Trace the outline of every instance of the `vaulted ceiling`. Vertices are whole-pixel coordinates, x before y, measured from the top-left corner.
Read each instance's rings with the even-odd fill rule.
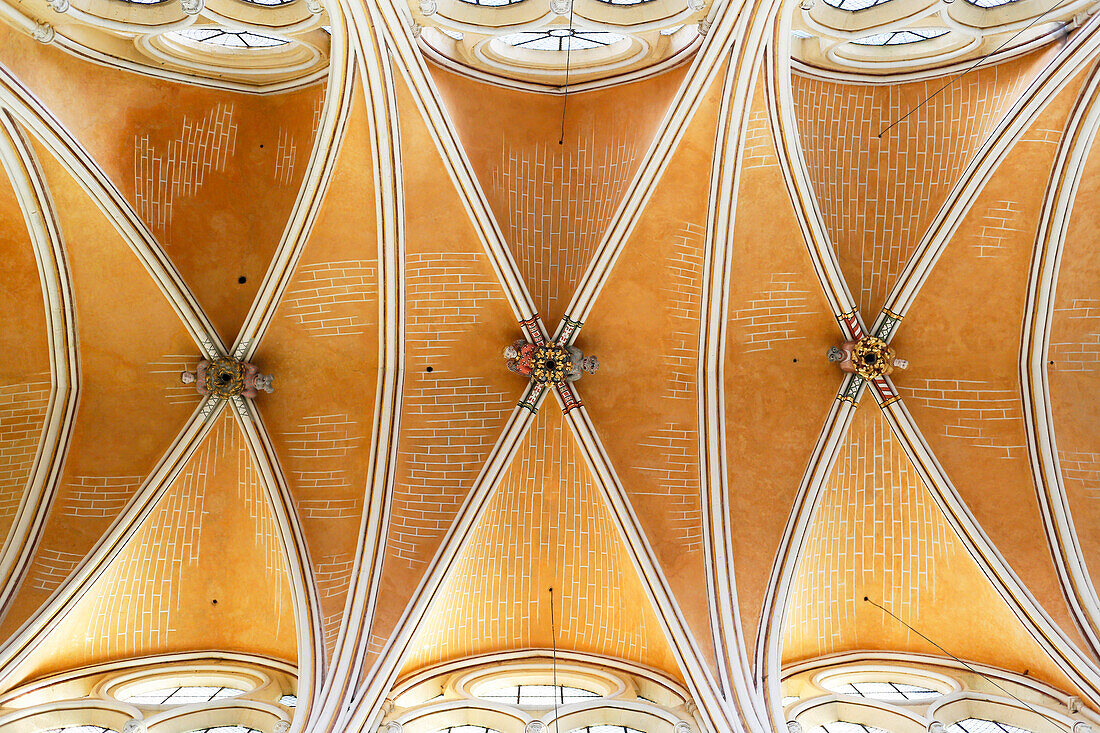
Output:
[[[563,93],[441,57],[393,0],[328,4],[327,72],[270,88],[156,70],[75,52],[85,35],[43,43],[29,36],[48,6],[6,0],[0,32],[0,524],[0,689],[94,663],[197,650],[252,653],[297,664],[300,689],[294,730],[365,730],[398,680],[471,655],[553,647],[651,667],[686,686],[707,729],[763,732],[783,726],[778,684],[783,665],[852,650],[947,655],[1032,676],[1100,709],[1100,355],[1100,153],[1091,155],[1100,118],[1100,17],[1083,17],[976,70],[933,64],[892,74],[816,68],[792,48],[793,3],[708,4],[702,35],[650,68]],[[550,397],[506,369],[500,350],[525,334],[567,341],[600,358],[601,370]],[[219,353],[246,360],[275,375],[275,391],[250,400],[202,398],[178,374]],[[888,339],[911,368],[868,383],[826,361],[827,347],[867,333]]]

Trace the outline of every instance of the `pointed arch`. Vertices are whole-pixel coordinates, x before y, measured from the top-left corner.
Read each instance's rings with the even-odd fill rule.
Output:
[[[1055,662],[1072,682],[1093,699],[1100,699],[1100,668],[1079,649],[1038,603],[1030,591],[1011,568],[974,517],[924,439],[901,399],[883,406],[887,420],[914,468],[967,551],[1004,601],[1039,645]]]
[[[338,17],[332,19],[329,72],[326,87],[326,96],[314,145],[295,204],[267,273],[233,346],[235,357],[248,361],[255,354],[295,271],[329,189],[339,151],[344,140],[353,98],[355,79],[355,55],[349,47],[348,34]]]
[[[224,346],[211,321],[151,232],[92,157],[50,112],[42,106],[8,69],[0,65],[0,101],[18,121],[37,137],[84,189],[132,250],[177,314],[204,356],[211,357],[224,353]]]
[[[225,402],[208,397],[196,410],[151,473],[107,531],[88,554],[53,593],[45,605],[36,611],[0,648],[0,687],[5,684],[46,636],[76,605],[88,590],[103,574],[114,558],[121,552],[130,536],[148,517],[182,471],[220,417]]]
[[[1055,563],[1067,602],[1094,655],[1100,654],[1100,597],[1092,580],[1075,530],[1069,499],[1064,485],[1056,439],[1047,368],[1047,362],[1059,270],[1074,203],[1085,165],[1100,126],[1100,73],[1095,68],[1072,113],[1058,150],[1051,180],[1043,206],[1029,281],[1020,357],[1020,373],[1028,450],[1041,511],[1052,554],[1061,561]]]
[[[846,338],[858,338],[866,329],[842,272],[810,179],[795,118],[791,84],[791,31],[793,6],[780,13],[770,47],[766,65],[768,99],[771,110],[769,117],[782,171],[796,216],[819,281]]]
[[[876,333],[888,322],[900,320],[908,311],[935,264],[973,204],[1007,153],[1060,91],[1084,68],[1100,55],[1100,17],[1094,14],[1070,37],[1069,41],[1034,79],[1012,105],[967,165],[928,227],[888,296],[873,328]],[[886,339],[892,338],[897,329],[891,328]]]
[[[11,181],[27,225],[43,291],[50,358],[51,392],[33,469],[11,527],[0,549],[0,617],[4,613],[19,587],[37,546],[66,457],[80,391],[80,368],[71,280],[60,227],[49,191],[31,145],[8,111],[0,110],[0,163]]]

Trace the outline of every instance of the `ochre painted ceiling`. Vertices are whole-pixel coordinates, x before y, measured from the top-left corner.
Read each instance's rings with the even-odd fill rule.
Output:
[[[265,93],[160,78],[93,62],[0,24],[0,354],[0,689],[88,664],[193,650],[259,654],[299,666],[300,730],[338,730],[347,709],[370,719],[396,682],[474,655],[557,649],[648,667],[684,685],[712,729],[766,730],[768,699],[784,665],[851,650],[945,654],[1035,677],[1100,710],[1100,615],[1095,605],[1100,523],[1100,152],[1093,156],[1094,53],[1089,22],[1062,40],[969,73],[927,102],[946,77],[933,71],[897,80],[794,70],[766,4],[730,7],[679,67],[561,95],[493,81],[430,62],[383,4],[333,6],[332,65],[325,80]],[[501,349],[524,334],[521,325],[599,356],[601,369],[575,383],[579,408],[553,394],[527,403],[529,383],[506,369]],[[179,375],[215,353],[240,356],[276,378],[274,393],[222,402],[199,396]],[[911,367],[871,385],[846,376],[824,358],[828,347],[870,331],[884,335]],[[1050,332],[1036,347],[1027,335],[1036,322]]]

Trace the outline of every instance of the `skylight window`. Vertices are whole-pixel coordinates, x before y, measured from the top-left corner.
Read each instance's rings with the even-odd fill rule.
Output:
[[[887,733],[883,730],[861,724],[844,721],[838,721],[819,726],[809,729],[809,733]]]
[[[275,7],[289,4],[294,0],[241,0],[248,4],[270,7]]]
[[[237,725],[225,725],[192,730],[187,733],[263,733],[262,731],[249,727]]]
[[[521,2],[524,0],[460,0],[463,2],[473,5],[477,5],[487,7],[503,7]]]
[[[296,707],[297,699],[296,695],[287,694],[280,697],[278,701],[279,704],[290,708]]]
[[[966,0],[971,4],[984,9],[994,8],[1013,3],[1019,0]]]
[[[862,10],[880,5],[890,1],[891,0],[823,0],[829,5],[836,8],[852,12]]]
[[[957,722],[947,727],[946,730],[952,733],[1032,733],[1027,729],[986,719],[974,718],[969,718]]]
[[[454,726],[439,730],[437,733],[499,733],[494,729],[482,726],[468,725],[463,725],[459,726]]]
[[[580,688],[568,686],[538,685],[523,684],[500,687],[477,695],[486,700],[523,706],[544,707],[554,706],[556,697],[559,705],[568,704],[601,697],[598,693]]]
[[[867,46],[892,46],[910,44],[933,39],[949,33],[948,29],[938,28],[927,28],[925,29],[906,29],[894,31],[888,31],[867,36],[851,41],[852,44]]]
[[[899,703],[907,703],[924,702],[940,696],[941,692],[928,688],[900,682],[882,681],[884,682],[860,682],[826,685],[830,691],[847,695],[853,695],[881,701]]]
[[[654,1],[652,0],[598,0],[602,3],[614,5],[625,6],[638,5]]]
[[[242,694],[245,690],[235,688],[208,686],[176,686],[138,693],[127,697],[122,701],[140,705],[181,705],[205,702],[227,698]]]
[[[634,728],[620,725],[596,725],[573,729],[570,733],[644,733],[644,732]]]
[[[527,31],[503,36],[498,40],[510,46],[535,50],[547,51],[584,50],[608,46],[614,43],[624,40],[625,36],[609,32],[564,28],[559,27],[544,31]]]
[[[200,28],[188,28],[166,34],[170,37],[232,49],[250,49],[275,47],[287,44],[288,40],[249,31],[235,30],[219,27],[204,27]]]
[[[79,725],[73,726],[47,729],[42,733],[115,733],[111,729],[96,725]]]

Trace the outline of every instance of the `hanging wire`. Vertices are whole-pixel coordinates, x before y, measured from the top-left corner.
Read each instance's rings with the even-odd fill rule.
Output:
[[[977,59],[972,65],[953,77],[934,92],[922,100],[912,108],[905,115],[878,132],[877,138],[881,138],[883,134],[902,122],[958,80],[976,68],[991,56],[999,51],[1044,17],[1070,0],[1059,0],[1056,4],[1034,18],[1026,25],[991,51]]]
[[[560,733],[560,721],[558,715],[558,697],[560,693],[562,697],[562,704],[564,704],[564,694],[562,689],[558,686],[557,679],[557,661],[556,638],[556,627],[554,617],[554,595],[553,588],[549,587],[550,601],[550,617],[552,633],[552,670],[554,693],[554,715],[556,733]]]
[[[575,32],[573,27],[574,7],[574,0],[570,0],[569,29],[568,41],[566,47],[567,54],[566,57],[565,74],[561,126],[559,145],[563,145],[566,113],[568,98],[568,90],[570,70],[571,51],[574,42]]]
[[[1064,733],[1061,727],[1056,725],[1049,717],[1004,687],[988,676],[961,659],[950,653],[943,647],[901,619],[885,607],[865,596],[863,600],[878,608],[929,643],[933,645],[943,653],[975,674],[979,675],[985,680],[1024,706],[1037,715],[1051,722],[1060,733]]]

